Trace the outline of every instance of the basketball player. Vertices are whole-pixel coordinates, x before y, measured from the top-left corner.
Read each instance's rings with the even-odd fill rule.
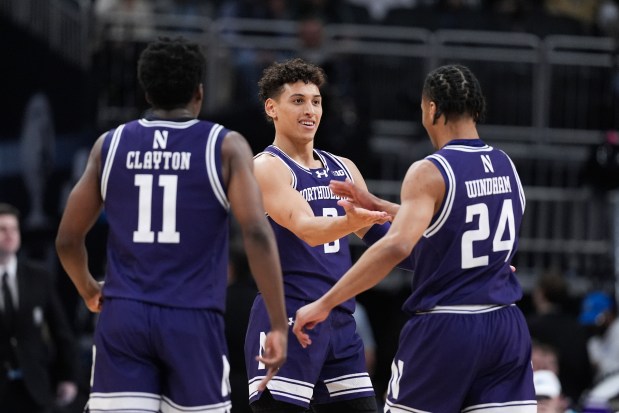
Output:
[[[265,210],[275,231],[283,270],[287,312],[290,322],[299,307],[318,298],[330,288],[352,264],[347,236],[353,232],[362,238],[371,226],[378,227],[388,219],[387,214],[354,207],[333,194],[329,188],[329,181],[350,179],[365,189],[365,183],[358,169],[350,160],[314,148],[314,138],[322,117],[322,101],[320,88],[326,80],[322,69],[297,58],[274,64],[266,68],[259,83],[259,93],[264,105],[266,116],[275,126],[274,142],[255,157],[255,174],[262,191]],[[262,392],[257,385],[265,374],[265,365],[254,360],[253,354],[263,347],[264,332],[269,331],[270,325],[262,297],[258,296],[254,302],[246,338],[245,353],[248,374],[251,406],[254,412],[305,412],[309,405],[314,412],[376,412],[376,402],[372,384],[365,365],[362,340],[356,332],[353,314],[355,303],[353,298],[340,303],[316,334],[314,347],[304,350],[296,340],[289,340],[288,360]]]
[[[405,176],[401,191],[401,206],[357,194],[368,194],[348,183],[333,182],[332,188],[335,192],[369,208],[377,207],[396,215],[387,234],[367,250],[337,284],[321,298],[297,311],[293,331],[304,347],[316,342],[314,329],[324,328],[322,323],[336,306],[373,286],[387,274],[397,262],[412,252],[415,269],[411,294],[402,307],[410,317],[401,332],[399,346],[393,362],[385,412],[537,412],[531,362],[531,343],[523,313],[513,304],[522,298],[522,290],[509,264],[517,249],[519,228],[525,207],[525,199],[519,178],[511,159],[503,152],[480,141],[476,126],[485,113],[485,101],[478,81],[468,68],[460,65],[447,65],[434,70],[426,78],[421,99],[422,121],[436,152],[412,165]]]
[[[260,193],[253,174],[253,162],[250,147],[241,135],[220,125],[197,119],[202,105],[205,61],[198,46],[179,38],[154,41],[142,52],[138,64],[139,80],[153,109],[143,118],[121,125],[102,135],[94,144],[85,172],[72,191],[59,227],[56,245],[61,262],[90,310],[101,311],[94,339],[94,369],[89,403],[90,411],[191,412],[228,413],[230,408],[227,353],[223,315],[227,278],[229,219],[230,211],[237,218],[253,273],[265,302],[272,329],[266,332],[264,351],[256,361],[266,366],[267,374],[257,387],[262,389],[286,359],[288,330],[279,260],[273,233],[265,217]],[[84,239],[103,208],[109,223],[107,269],[103,290],[90,273]]]

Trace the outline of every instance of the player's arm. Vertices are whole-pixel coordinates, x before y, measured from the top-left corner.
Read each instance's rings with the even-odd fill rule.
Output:
[[[367,190],[367,186],[359,184],[356,179],[354,183],[347,179],[344,181],[339,181],[333,180],[330,184],[330,188],[335,194],[346,198],[356,205],[371,210],[378,210],[387,212],[390,216],[395,217],[401,205],[383,199],[378,197]]]
[[[342,157],[338,158],[344,163],[345,163],[354,181],[354,186],[348,178],[345,182],[349,182],[353,187],[357,188],[360,193],[365,193],[369,194],[365,181],[361,173],[355,164],[350,159]],[[349,199],[342,201],[337,202],[342,206],[348,203],[355,207],[358,207],[370,210],[381,210],[379,209],[370,209],[365,207],[359,203],[354,201],[354,199],[350,198]],[[379,223],[377,224],[369,225],[354,232],[358,237],[362,239],[365,235],[374,225],[378,226],[382,224]],[[331,181],[334,182],[343,182],[341,181]],[[336,195],[341,195],[336,193]]]
[[[290,231],[310,245],[315,246],[327,243],[346,236],[351,233],[378,222],[384,222],[389,218],[385,212],[371,211],[349,205],[342,205],[347,213],[343,216],[315,216],[310,206],[300,193],[291,186],[291,172],[278,158],[264,154],[254,159],[255,175],[262,191],[265,210],[273,220]]]
[[[318,300],[297,310],[293,331],[300,343],[305,347],[312,343],[304,328],[312,328],[319,322],[323,321],[334,307],[347,300],[374,286],[382,279],[400,262],[408,256],[430,223],[433,216],[440,206],[445,192],[445,185],[439,170],[429,161],[424,160],[414,163],[407,173],[402,186],[401,194],[402,204],[387,234],[367,250],[336,284]]]
[[[264,299],[271,323],[271,330],[267,335],[264,354],[257,359],[264,363],[268,369],[266,376],[258,386],[261,391],[287,358],[287,346],[288,328],[284,297],[281,267],[275,238],[272,229],[265,216],[261,194],[253,173],[252,152],[245,138],[235,132],[229,132],[223,141],[222,148],[224,180],[227,184],[228,191],[227,195],[230,202],[232,212],[239,224],[251,272]]]
[[[85,244],[86,236],[100,215],[103,203],[100,190],[101,149],[105,135],[101,135],[91,150],[85,170],[68,197],[67,203],[60,222],[55,243],[60,262],[89,309],[95,313],[101,310],[101,286],[92,275],[88,267],[88,255]]]
[[[344,181],[331,180],[330,187],[337,189],[336,195],[348,198],[346,201],[339,201],[340,205],[344,202],[350,202],[352,205],[371,210],[380,210],[381,207],[385,208],[384,211],[388,213],[392,220],[399,208],[399,204],[395,204],[377,197],[369,192],[361,173],[353,162],[347,158],[339,157],[347,166],[354,180],[354,184],[349,178]],[[384,223],[377,223],[367,227],[363,228],[355,233],[364,243],[368,247],[374,244],[386,234],[391,226],[389,221]],[[414,262],[411,255],[397,265],[398,268],[410,271],[414,271]],[[376,202],[369,203],[374,198]]]

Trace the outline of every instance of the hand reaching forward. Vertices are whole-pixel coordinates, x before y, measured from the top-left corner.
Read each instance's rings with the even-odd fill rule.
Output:
[[[383,224],[391,220],[392,217],[386,212],[382,211],[375,211],[360,207],[348,200],[343,199],[337,202],[345,211],[345,215],[349,222],[354,223],[350,226],[357,229],[376,224]]]
[[[275,376],[279,369],[284,363],[287,357],[287,344],[288,336],[287,331],[272,330],[267,334],[263,354],[256,356],[256,360],[264,364],[267,368],[267,374],[261,381],[258,386],[258,391],[265,391],[268,382]]]
[[[348,177],[345,181],[332,180],[329,186],[333,193],[341,197],[345,198],[355,206],[371,210],[376,210],[375,196],[369,192],[356,186]]]
[[[305,348],[312,343],[308,333],[304,330],[311,330],[319,323],[323,321],[328,317],[330,310],[321,305],[320,300],[317,300],[298,309],[296,313],[293,328],[293,332],[297,338],[302,347]]]

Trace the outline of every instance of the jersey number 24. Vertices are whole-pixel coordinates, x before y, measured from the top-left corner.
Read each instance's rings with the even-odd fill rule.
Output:
[[[477,203],[466,207],[466,222],[469,223],[473,222],[475,216],[478,216],[478,228],[470,230],[464,232],[461,243],[461,263],[462,269],[466,269],[488,265],[489,261],[489,255],[484,255],[474,256],[473,243],[488,240],[491,235],[488,206],[484,203]],[[510,258],[513,248],[515,240],[515,221],[513,209],[512,200],[506,199],[503,203],[499,219],[497,226],[494,230],[492,241],[492,252],[508,251],[505,260],[506,261]]]

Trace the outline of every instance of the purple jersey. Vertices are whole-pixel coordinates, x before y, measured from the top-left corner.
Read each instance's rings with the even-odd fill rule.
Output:
[[[351,259],[348,238],[344,237],[333,242],[313,247],[297,237],[294,233],[276,223],[269,217],[277,239],[283,275],[286,296],[309,301],[313,301],[319,298],[331,288],[351,266]],[[314,150],[315,155],[321,160],[323,168],[309,169],[299,164],[274,145],[266,147],[264,152],[281,160],[289,168],[292,178],[292,187],[300,193],[312,208],[315,216],[341,216],[345,214],[344,209],[336,203],[340,198],[329,189],[329,181],[337,180],[353,179],[348,169],[340,159],[326,151]],[[342,308],[351,313],[354,311],[354,298],[341,304]]]
[[[120,126],[110,131],[105,138],[102,150],[101,192],[109,224],[107,268],[104,291],[105,296],[137,300],[172,307],[211,309],[223,312],[225,305],[229,228],[229,206],[222,178],[221,144],[228,130],[217,124],[200,120],[172,121],[140,119]]]
[[[503,152],[487,145],[480,140],[454,140],[427,158],[440,170],[445,182],[445,198],[442,205],[413,251],[415,264],[415,273],[412,283],[412,294],[404,304],[403,309],[410,314],[431,309],[437,306],[511,304],[522,298],[522,290],[509,265],[517,247],[519,230],[525,206],[525,198],[518,175],[510,158]]]

